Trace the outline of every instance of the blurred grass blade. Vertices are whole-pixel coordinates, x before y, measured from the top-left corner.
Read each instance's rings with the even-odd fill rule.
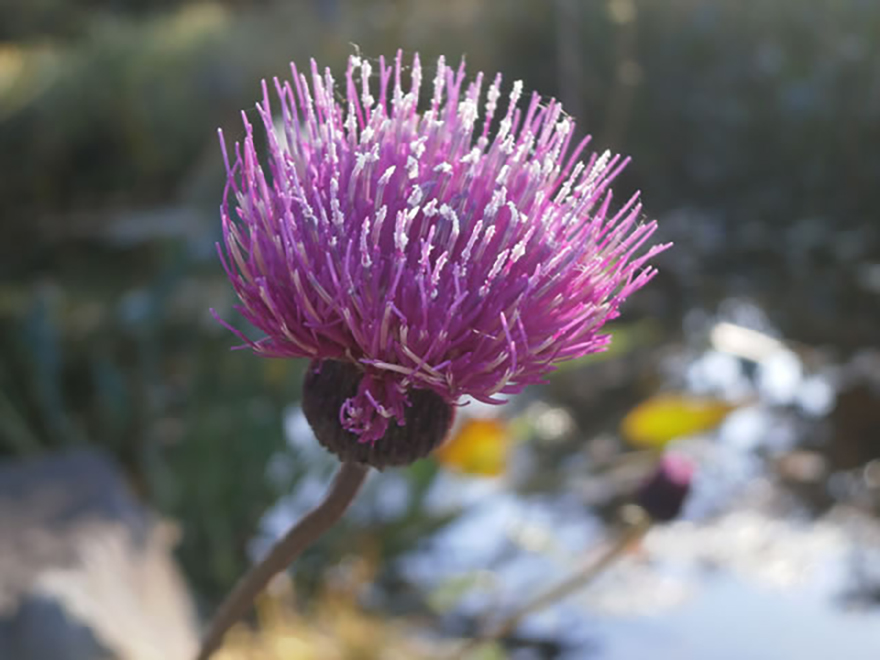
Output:
[[[41,445],[38,439],[31,430],[25,420],[16,409],[14,404],[4,393],[0,391],[0,446],[4,450],[10,450],[15,453],[21,455],[36,453],[41,450]]]

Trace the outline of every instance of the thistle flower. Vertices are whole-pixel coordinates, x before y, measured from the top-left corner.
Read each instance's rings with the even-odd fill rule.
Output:
[[[375,75],[371,61],[350,57],[342,95],[329,70],[320,71],[313,60],[309,77],[292,65],[292,82],[273,81],[274,95],[265,81],[257,112],[267,139],[262,162],[250,118],[243,114],[245,136],[230,159],[222,137],[228,180],[221,211],[224,239],[220,257],[240,301],[237,311],[267,336],[256,341],[233,329],[259,356],[311,358],[304,408],[314,426],[336,425],[341,434],[328,444],[342,456],[349,446],[366,463],[391,434],[403,443],[420,441],[403,430],[429,408],[448,424],[452,407],[465,396],[496,404],[542,378],[560,362],[603,350],[610,341],[600,328],[617,315],[621,303],[655,275],[647,261],[667,246],[643,247],[656,228],[654,222],[642,223],[637,195],[612,212],[610,184],[628,160],[608,153],[582,158],[589,139],[572,144],[574,124],[555,100],[545,102],[536,94],[521,108],[523,84],[517,80],[503,102],[500,74],[495,77],[482,101],[483,73],[466,84],[464,63],[454,70],[438,59],[432,94],[421,98],[422,68],[416,54],[405,85],[401,53],[391,67],[380,57]],[[446,434],[444,428],[416,453],[425,454]]]

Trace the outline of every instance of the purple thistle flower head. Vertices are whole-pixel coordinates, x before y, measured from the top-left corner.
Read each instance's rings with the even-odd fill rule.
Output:
[[[221,212],[224,238],[220,257],[240,301],[238,311],[267,336],[255,341],[234,330],[255,353],[268,357],[310,357],[317,373],[328,360],[346,363],[358,382],[333,413],[343,429],[365,444],[380,441],[391,425],[405,425],[414,392],[427,391],[451,407],[466,396],[494,404],[536,382],[561,362],[605,349],[610,339],[600,328],[616,316],[623,300],[650,280],[656,271],[645,263],[666,246],[643,247],[655,230],[655,222],[640,223],[640,206],[635,196],[612,213],[610,184],[628,161],[608,153],[583,157],[588,140],[572,145],[573,123],[555,100],[544,102],[536,93],[521,107],[522,82],[516,81],[503,100],[500,73],[489,85],[484,101],[482,72],[466,84],[464,64],[453,70],[440,57],[430,93],[422,94],[422,67],[416,54],[406,77],[400,52],[393,66],[350,57],[342,93],[329,70],[321,72],[313,60],[309,76],[292,66],[292,82],[274,81],[274,95],[265,81],[257,113],[265,131],[266,150],[259,158],[252,123],[244,114],[245,137],[230,159],[223,144],[228,180]]]

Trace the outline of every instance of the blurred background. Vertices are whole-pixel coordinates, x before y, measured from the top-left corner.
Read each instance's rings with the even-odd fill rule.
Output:
[[[635,159],[616,186],[619,199],[638,189],[673,249],[658,258],[659,278],[627,303],[609,353],[567,366],[503,408],[466,407],[449,449],[436,459],[374,476],[348,518],[306,555],[259,606],[258,627],[238,627],[223,652],[225,659],[442,658],[490,619],[574,571],[615,535],[621,509],[660,450],[675,449],[696,465],[695,484],[680,520],[656,527],[590,587],[529,617],[511,633],[474,651],[481,658],[868,659],[880,657],[880,71],[880,4],[872,0],[289,0],[178,2],[166,0],[0,0],[0,657],[4,659],[187,658],[204,619],[246,566],[320,497],[335,464],[315,444],[297,404],[303,363],[255,359],[212,319],[209,308],[235,323],[232,295],[214,251],[224,173],[215,129],[241,137],[240,109],[252,110],[262,77],[288,76],[287,62],[314,59],[340,72],[356,47],[367,57],[419,51],[424,63],[447,57],[559,98],[597,150],[612,149]]]

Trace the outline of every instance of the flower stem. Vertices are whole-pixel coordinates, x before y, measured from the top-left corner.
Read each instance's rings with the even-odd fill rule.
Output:
[[[257,595],[262,591],[275,575],[286,569],[301,553],[338,521],[351,503],[365,480],[370,467],[362,464],[346,462],[342,464],[324,500],[289,530],[285,536],[274,545],[268,555],[243,575],[221,604],[204,638],[197,660],[206,660],[221,646],[224,635],[236,622],[240,620],[252,605]]]
[[[480,633],[461,648],[453,657],[457,660],[461,660],[485,643],[501,639],[517,628],[520,623],[529,615],[539,611],[586,586],[624,555],[634,542],[642,538],[650,528],[652,522],[648,516],[639,516],[636,520],[632,521],[600,556],[557,585],[544,592],[510,614],[495,625]]]

